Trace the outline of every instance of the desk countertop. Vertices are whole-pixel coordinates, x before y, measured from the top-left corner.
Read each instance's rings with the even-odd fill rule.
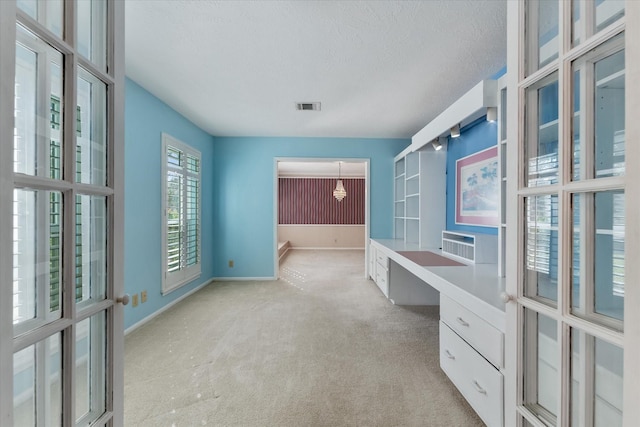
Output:
[[[504,331],[505,323],[505,303],[500,296],[505,290],[505,283],[504,278],[498,276],[498,269],[496,264],[476,264],[466,263],[462,265],[426,266],[420,265],[400,253],[406,251],[428,251],[452,260],[438,248],[421,248],[416,244],[407,243],[402,240],[394,239],[372,239],[371,241],[391,259],[443,294],[448,296],[475,312],[497,328]]]

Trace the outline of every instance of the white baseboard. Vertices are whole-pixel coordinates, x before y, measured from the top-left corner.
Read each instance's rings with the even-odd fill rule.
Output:
[[[221,282],[230,281],[272,281],[277,280],[277,277],[217,277],[212,279],[214,281],[218,282],[223,281]]]
[[[157,316],[163,312],[167,310],[187,297],[200,290],[206,286],[211,284],[217,279],[211,279],[207,281],[167,304],[161,308],[142,319],[124,330],[125,336],[131,332],[147,323]]]
[[[299,247],[295,246],[297,247],[290,247],[289,250],[360,250],[364,251],[366,249],[363,247]]]

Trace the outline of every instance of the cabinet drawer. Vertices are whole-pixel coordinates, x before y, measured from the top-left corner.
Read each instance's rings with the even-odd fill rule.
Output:
[[[376,283],[385,296],[387,297],[389,296],[388,275],[388,271],[382,268],[378,268],[377,270],[376,279]]]
[[[376,251],[374,245],[370,245],[369,248],[369,275],[375,282],[376,278],[376,264],[377,266]]]
[[[445,295],[441,295],[440,304],[440,318],[459,335],[498,368],[503,367],[503,333],[472,312]]]
[[[443,370],[484,422],[490,427],[503,425],[503,375],[442,321],[440,321],[440,365]]]
[[[377,263],[383,267],[383,268],[388,269],[388,257],[383,253],[379,251],[376,252],[376,257]]]

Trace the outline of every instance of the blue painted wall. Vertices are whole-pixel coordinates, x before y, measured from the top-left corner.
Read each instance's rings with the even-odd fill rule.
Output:
[[[177,298],[213,277],[212,261],[215,236],[213,230],[213,222],[206,219],[213,217],[214,201],[214,168],[212,164],[214,155],[213,137],[199,128],[133,81],[127,78],[125,88],[125,215],[124,264],[125,292],[134,295],[146,290],[148,294],[148,301],[134,308],[130,303],[125,309],[125,329],[143,319]],[[161,296],[161,229],[162,225],[161,208],[161,132],[167,133],[200,151],[202,155],[202,213],[204,220],[202,226],[202,273],[199,279],[165,296]]]
[[[371,238],[391,238],[393,234],[393,157],[410,144],[410,139],[364,139],[342,138],[247,137],[243,138],[217,137],[215,141],[215,156],[213,163],[215,174],[215,209],[211,220],[215,237],[213,267],[215,277],[274,277],[274,250],[276,243],[273,236],[274,218],[273,196],[274,188],[274,158],[286,157],[333,158],[370,158],[370,226]],[[234,260],[234,268],[227,267],[230,259]]]
[[[455,195],[456,161],[459,159],[496,145],[497,139],[498,122],[487,122],[484,116],[461,130],[460,137],[456,138],[449,137],[447,147],[447,170],[446,185],[447,189],[446,206],[447,211],[446,218],[446,226],[447,230],[491,234],[497,235],[498,231],[497,227],[482,227],[463,225],[459,225],[455,223]]]

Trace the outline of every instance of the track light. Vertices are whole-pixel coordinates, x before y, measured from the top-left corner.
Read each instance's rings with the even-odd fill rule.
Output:
[[[457,124],[450,129],[451,135],[452,138],[456,138],[460,136],[460,126],[461,125]]]
[[[435,138],[431,143],[431,144],[436,152],[442,149],[442,145],[439,141],[439,138]]]
[[[497,107],[487,107],[486,116],[486,120],[489,122],[495,122],[497,119]]]

